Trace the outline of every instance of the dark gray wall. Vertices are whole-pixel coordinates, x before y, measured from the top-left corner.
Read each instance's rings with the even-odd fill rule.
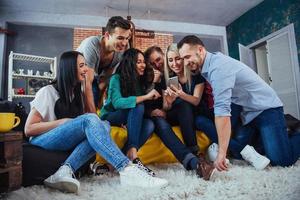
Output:
[[[57,57],[58,60],[61,53],[68,50],[72,50],[73,46],[73,29],[69,28],[61,28],[40,26],[20,25],[8,23],[8,29],[16,33],[16,35],[7,37],[7,44],[5,61],[3,77],[4,81],[4,98],[7,98],[7,90],[8,68],[8,58],[10,51],[18,53],[29,54],[41,56],[52,57]],[[23,68],[26,72],[29,67],[34,69],[34,71],[38,70],[42,72],[44,71],[48,71],[48,65],[41,64],[29,62],[18,61],[14,63],[14,67]],[[20,102],[24,102],[28,110],[29,107],[29,103],[32,99],[25,98],[21,99],[18,98],[14,101]],[[14,82],[14,87],[25,87],[25,81],[19,80]]]
[[[221,39],[215,38],[209,38],[201,36],[198,36],[202,41],[204,44],[206,48],[209,52],[218,52],[216,51],[222,52],[224,53],[223,49],[221,45],[224,42],[221,42]],[[174,34],[174,35],[173,39],[174,43],[177,43],[185,36],[189,34],[182,35],[180,34]]]

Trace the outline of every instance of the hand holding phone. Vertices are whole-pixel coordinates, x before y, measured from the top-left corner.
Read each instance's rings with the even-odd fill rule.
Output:
[[[179,89],[179,85],[178,76],[173,77],[169,78],[168,84],[169,82],[168,86],[171,86],[172,85],[178,89]]]

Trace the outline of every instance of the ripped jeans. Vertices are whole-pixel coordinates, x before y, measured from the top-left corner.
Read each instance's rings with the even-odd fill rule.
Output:
[[[119,171],[128,165],[129,160],[120,150],[116,144],[115,144],[110,135],[110,126],[107,121],[103,121],[95,114],[88,113],[90,114],[84,114],[72,119],[57,127],[38,136],[33,137],[30,142],[32,144],[43,148],[49,150],[72,151],[71,155],[67,158],[64,164],[69,164],[72,168],[74,172],[77,170],[91,158],[95,155],[96,152],[100,154],[103,158],[115,167]]]

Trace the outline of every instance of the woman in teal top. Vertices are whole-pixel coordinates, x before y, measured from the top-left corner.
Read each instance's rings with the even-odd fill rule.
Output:
[[[154,129],[154,125],[152,121],[144,118],[144,106],[143,102],[147,100],[151,100],[159,98],[160,94],[154,89],[145,94],[146,85],[146,76],[144,73],[146,67],[143,53],[137,49],[131,48],[124,52],[123,58],[116,72],[116,74],[111,77],[109,85],[107,98],[101,110],[101,119],[109,121],[113,126],[121,126],[126,125],[127,128],[128,138],[123,148],[123,151],[133,163],[138,164],[142,169],[146,170],[149,174],[154,175],[154,173],[148,168],[143,165],[137,156],[138,149],[145,143],[152,133]]]

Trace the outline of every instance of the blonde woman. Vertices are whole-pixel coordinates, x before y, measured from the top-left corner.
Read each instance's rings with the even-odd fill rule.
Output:
[[[163,107],[171,114],[172,118],[177,118],[177,120],[175,119],[179,125],[181,129],[185,143],[193,152],[197,152],[198,148],[196,140],[196,135],[194,125],[193,106],[197,106],[200,102],[203,92],[205,79],[199,74],[192,75],[188,69],[183,66],[183,62],[179,55],[179,53],[176,44],[171,44],[167,49],[165,55],[165,59],[164,72],[167,88],[164,93],[164,102]],[[174,84],[174,82],[170,82],[170,77],[177,77],[178,81],[178,85]]]
[[[168,80],[170,75],[169,70],[179,77],[178,90],[173,84],[169,87],[161,86],[159,92],[161,92],[163,97],[152,101],[146,104],[148,110],[152,110],[151,115],[150,114],[155,126],[155,132],[165,145],[172,152],[179,162],[188,170],[195,170],[199,176],[208,181],[214,172],[214,168],[212,164],[207,162],[201,157],[197,157],[198,153],[198,148],[196,138],[196,134],[194,126],[193,113],[193,105],[197,105],[200,101],[203,90],[203,82],[194,84],[194,80],[185,78],[183,67],[183,63],[179,56],[178,52],[173,48],[177,46],[174,44],[167,48],[166,56],[163,70],[166,74],[166,80]],[[172,129],[172,125],[179,125],[184,139],[184,143],[178,138]],[[150,52],[148,57],[155,57]],[[161,85],[165,85],[162,77]],[[190,92],[188,91],[195,91],[196,92]],[[155,88],[158,88],[156,84]],[[186,86],[188,90],[185,90]]]

